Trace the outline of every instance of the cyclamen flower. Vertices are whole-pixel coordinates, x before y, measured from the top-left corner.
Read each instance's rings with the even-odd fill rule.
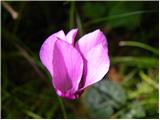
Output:
[[[101,80],[105,75],[108,72],[109,68],[110,62],[108,54],[107,40],[105,36],[99,29],[87,34],[82,37],[75,44],[75,39],[78,29],[73,29],[70,31],[65,35],[63,31],[63,30],[53,34],[46,39],[42,46],[40,50],[40,58],[43,64],[48,70],[52,78],[52,82],[57,94],[62,97],[68,98],[71,99],[75,99],[79,97],[85,88]]]

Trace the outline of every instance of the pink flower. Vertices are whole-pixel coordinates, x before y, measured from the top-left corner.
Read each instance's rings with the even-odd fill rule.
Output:
[[[108,72],[109,68],[110,62],[108,54],[107,41],[106,37],[104,35],[99,29],[87,34],[82,37],[75,44],[75,37],[77,33],[78,29],[73,29],[67,33],[67,35],[64,34],[63,30],[60,31],[49,36],[43,44],[40,50],[40,58],[43,64],[48,70],[51,75],[53,85],[56,90],[56,92],[59,96],[71,99],[77,99],[86,87],[95,83],[101,80],[105,75]]]

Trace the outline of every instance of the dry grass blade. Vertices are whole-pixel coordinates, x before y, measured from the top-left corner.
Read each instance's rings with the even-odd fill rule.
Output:
[[[46,80],[45,76],[44,75],[39,69],[36,65],[34,59],[28,54],[26,50],[21,47],[21,46],[16,43],[15,44],[16,48],[17,47],[20,52],[22,56],[26,58],[27,61],[28,59],[28,62],[32,65],[36,72],[40,75],[41,79]]]
[[[3,1],[2,0],[2,4],[4,7],[10,14],[15,21],[18,17],[18,14],[7,2]]]

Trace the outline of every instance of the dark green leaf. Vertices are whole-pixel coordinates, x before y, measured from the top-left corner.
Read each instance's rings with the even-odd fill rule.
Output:
[[[96,118],[109,118],[113,113],[115,108],[119,108],[123,105],[125,104],[126,100],[126,96],[123,90],[120,85],[116,84],[109,80],[105,80],[105,79],[103,80],[92,87],[87,91],[85,96],[84,97],[84,103],[85,103],[87,108],[91,111],[91,117]]]

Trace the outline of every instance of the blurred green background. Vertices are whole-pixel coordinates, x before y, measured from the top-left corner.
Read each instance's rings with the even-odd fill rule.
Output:
[[[159,69],[158,65],[159,53],[159,18],[159,6],[158,1],[146,2],[148,1],[134,2],[121,1],[117,2],[108,1],[98,2],[73,2],[66,1],[56,2],[31,2],[27,1],[19,2],[10,1],[4,2],[1,2],[1,34],[2,38],[1,47],[1,57],[2,76],[1,85],[1,117],[4,118],[109,118],[158,118],[159,114],[158,92],[159,90]],[[88,88],[85,91],[79,99],[73,101],[64,99],[57,96],[53,88],[49,74],[41,63],[39,57],[39,51],[42,44],[47,37],[53,33],[63,29],[67,33],[72,28],[79,28],[79,33],[75,40],[77,40],[86,33],[93,31],[99,28],[106,35],[109,44],[108,48],[111,62],[111,66],[109,71],[103,80]]]

